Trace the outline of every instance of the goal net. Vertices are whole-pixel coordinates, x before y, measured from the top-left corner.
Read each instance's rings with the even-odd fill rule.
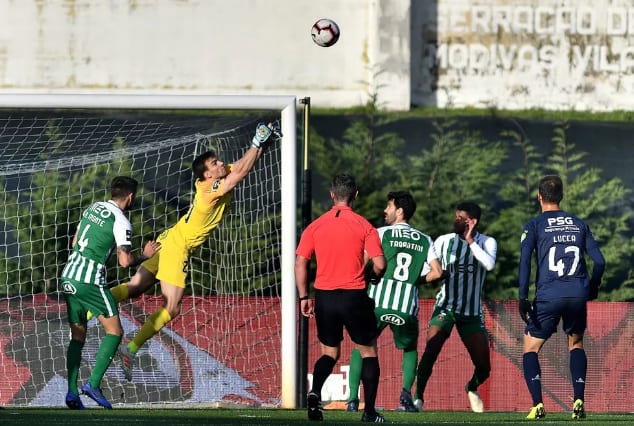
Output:
[[[131,175],[141,183],[133,209],[128,214],[134,229],[133,249],[137,250],[175,222],[188,208],[192,197],[193,179],[190,167],[194,156],[212,148],[226,164],[238,159],[248,149],[258,121],[282,120],[284,140],[269,145],[249,176],[237,186],[229,212],[204,245],[192,254],[189,277],[180,315],[141,349],[131,383],[126,381],[117,356],[102,381],[103,394],[115,405],[182,404],[208,405],[241,404],[252,406],[294,406],[295,359],[294,340],[295,309],[292,276],[295,218],[295,99],[291,97],[160,97],[55,95],[0,98],[0,178],[3,191],[0,221],[0,373],[0,406],[63,406],[67,389],[66,350],[70,339],[65,303],[59,280],[81,212],[94,201],[108,200],[110,179],[118,175]],[[119,305],[125,342],[135,334],[146,319],[162,302],[159,285],[145,295]],[[95,319],[89,322],[78,385],[88,380],[104,331]],[[125,281],[135,272],[117,267],[116,256],[111,257],[106,278],[111,286]],[[281,298],[284,288],[290,302]]]

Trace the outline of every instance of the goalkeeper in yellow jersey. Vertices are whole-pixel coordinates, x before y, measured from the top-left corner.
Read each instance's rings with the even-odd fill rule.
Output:
[[[111,291],[117,301],[138,297],[159,280],[164,301],[163,305],[150,315],[139,331],[128,344],[120,349],[121,362],[127,380],[131,380],[135,357],[140,347],[179,314],[188,271],[190,254],[206,240],[213,229],[218,226],[232,198],[233,189],[245,178],[261,155],[265,144],[273,133],[277,138],[281,137],[278,123],[271,123],[267,125],[260,123],[257,127],[249,149],[235,164],[225,165],[212,150],[199,155],[192,163],[192,170],[195,177],[195,197],[186,215],[180,218],[176,224],[162,233],[157,240],[161,245],[161,250],[156,255],[142,263],[130,281],[112,288]]]

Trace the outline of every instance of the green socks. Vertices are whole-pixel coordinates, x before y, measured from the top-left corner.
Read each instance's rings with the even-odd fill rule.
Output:
[[[77,381],[80,367],[82,350],[85,343],[75,340],[71,340],[68,347],[67,352],[67,357],[66,364],[67,370],[68,390],[73,393],[77,395],[79,394],[77,385]]]
[[[348,381],[349,391],[350,395],[348,399],[350,401],[359,399],[359,390],[361,378],[362,362],[362,358],[358,349],[354,349],[351,354],[349,369],[348,374]]]
[[[107,369],[110,365],[120,343],[122,338],[121,336],[106,334],[101,343],[98,351],[96,355],[96,362],[90,377],[90,383],[93,388],[99,388],[104,375]]]

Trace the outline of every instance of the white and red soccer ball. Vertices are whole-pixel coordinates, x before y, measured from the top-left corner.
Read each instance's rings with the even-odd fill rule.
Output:
[[[333,20],[326,18],[322,18],[313,24],[311,31],[312,40],[319,46],[324,47],[329,47],[333,45],[338,41],[340,34],[340,30],[337,24]]]

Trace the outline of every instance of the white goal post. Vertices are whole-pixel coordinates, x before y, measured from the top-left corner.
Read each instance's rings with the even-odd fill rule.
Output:
[[[0,109],[6,110],[35,109],[88,110],[244,110],[256,115],[261,111],[275,111],[281,118],[282,140],[278,142],[281,146],[279,150],[281,175],[279,180],[281,201],[280,276],[281,294],[279,308],[279,317],[281,321],[281,350],[279,359],[281,391],[278,407],[287,408],[297,408],[297,314],[296,291],[294,279],[294,255],[297,239],[297,179],[298,173],[297,157],[296,96],[259,96],[205,95],[121,94],[99,93],[2,93],[0,97]],[[3,396],[0,386],[0,401]]]

